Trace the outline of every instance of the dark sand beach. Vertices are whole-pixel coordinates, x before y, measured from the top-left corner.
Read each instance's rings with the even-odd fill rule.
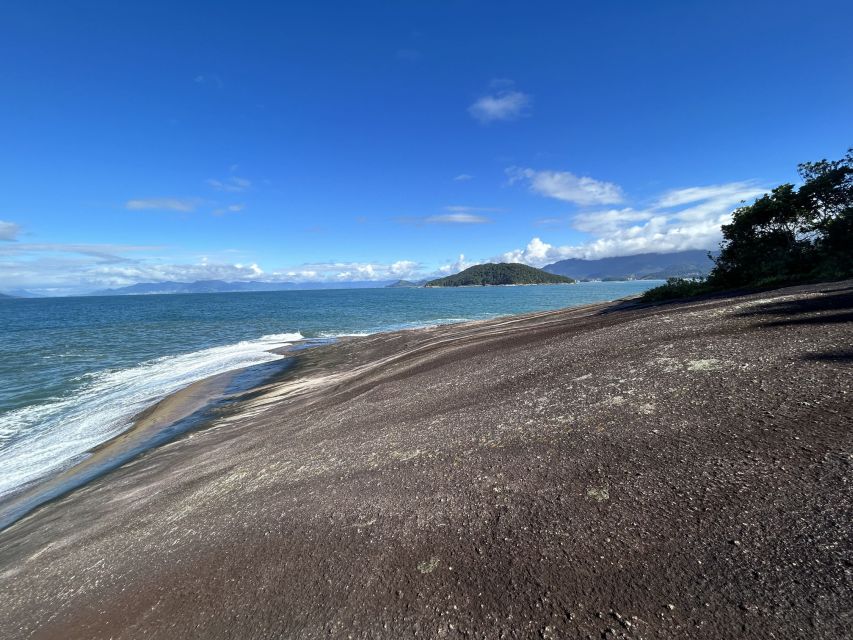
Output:
[[[734,296],[652,306],[624,302],[352,339],[300,352],[288,375],[266,384],[206,426],[158,447],[35,511],[0,533],[0,638],[58,638],[842,638],[851,634],[853,469],[853,281]]]

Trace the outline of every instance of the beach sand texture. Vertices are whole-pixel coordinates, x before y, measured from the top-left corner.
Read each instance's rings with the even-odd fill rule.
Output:
[[[39,509],[0,534],[0,638],[732,638],[847,637],[850,627],[853,440],[853,281],[651,307],[625,302],[351,339],[304,351],[288,376],[267,385],[208,426],[161,447]]]

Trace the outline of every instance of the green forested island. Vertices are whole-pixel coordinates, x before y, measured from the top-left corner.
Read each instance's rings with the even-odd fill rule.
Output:
[[[571,278],[550,273],[526,265],[514,263],[488,263],[473,266],[456,274],[426,282],[425,287],[491,286],[502,285],[564,284],[570,284],[576,282]]]

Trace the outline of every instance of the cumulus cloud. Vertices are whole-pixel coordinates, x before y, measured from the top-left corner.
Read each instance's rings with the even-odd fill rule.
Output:
[[[477,264],[481,264],[482,261],[467,260],[464,254],[460,254],[456,261],[446,264],[440,266],[438,270],[440,274],[446,275],[449,274],[453,274],[468,268]]]
[[[390,265],[390,273],[394,275],[409,275],[417,271],[420,267],[418,262],[406,260],[401,260],[395,262]]]
[[[482,96],[467,108],[471,116],[482,123],[486,124],[499,121],[509,121],[517,119],[528,114],[533,99],[529,95],[517,90],[501,90],[494,94]]]
[[[390,263],[372,262],[335,262],[307,263],[294,268],[275,272],[271,274],[274,279],[285,280],[290,279],[304,281],[336,281],[340,282],[355,281],[377,281],[409,278],[422,273],[422,265],[418,262],[407,260],[401,260]]]
[[[628,255],[650,252],[669,252],[693,249],[711,249],[721,241],[721,226],[730,222],[732,210],[741,203],[762,195],[766,191],[750,182],[736,182],[728,184],[689,188],[666,192],[651,207],[644,209],[627,208],[584,212],[575,216],[572,223],[575,228],[594,237],[582,244],[559,246],[550,244],[537,237],[533,238],[526,247],[506,252],[492,259],[541,266],[561,259],[572,258],[592,259],[620,255]]]
[[[17,243],[19,242],[0,244],[0,280],[6,288],[37,288],[46,293],[54,289],[63,289],[71,292],[89,290],[96,287],[89,285],[90,274],[99,269],[123,268],[132,265],[137,259],[131,255],[160,250],[157,246],[106,244],[19,243]]]
[[[552,245],[545,243],[538,237],[534,237],[524,249],[518,249],[507,252],[495,258],[494,261],[499,262],[521,263],[540,266],[548,262],[552,254],[553,249]]]
[[[21,230],[19,225],[15,223],[0,220],[0,241],[15,241]]]
[[[110,282],[113,287],[139,282],[155,282],[170,281],[189,282],[199,280],[220,280],[231,281],[254,280],[264,277],[264,270],[254,263],[249,264],[212,262],[205,258],[196,263],[175,264],[156,262],[138,262],[131,264],[101,266],[89,272],[89,278]]]
[[[570,172],[546,170],[540,171],[528,168],[511,167],[506,170],[510,184],[521,182],[526,183],[531,191],[540,195],[581,205],[617,204],[622,202],[624,198],[621,188],[613,183],[601,181],[588,177],[580,177]]]
[[[201,202],[195,198],[150,198],[148,199],[134,199],[127,201],[125,207],[129,210],[163,210],[182,212],[194,212]]]
[[[648,220],[654,215],[648,211],[638,211],[630,208],[601,211],[586,212],[575,215],[572,221],[572,226],[579,231],[594,234],[602,234],[616,230],[626,223]]]
[[[473,179],[473,176],[469,174],[462,173],[454,177],[453,180],[457,182],[462,182],[469,181]]]

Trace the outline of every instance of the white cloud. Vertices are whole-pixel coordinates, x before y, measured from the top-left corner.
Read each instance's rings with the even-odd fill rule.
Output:
[[[483,96],[469,106],[468,111],[471,116],[483,123],[489,123],[497,121],[508,121],[517,119],[527,114],[532,103],[532,97],[517,90],[503,90],[495,94]]]
[[[15,241],[21,230],[20,226],[15,223],[0,220],[0,241]]]
[[[226,192],[242,192],[248,190],[252,185],[251,181],[245,178],[234,176],[230,176],[224,180],[210,179],[206,181],[209,186],[215,190]]]
[[[30,258],[36,256],[48,254],[76,254],[94,258],[102,262],[114,262],[133,261],[133,259],[119,255],[123,253],[146,252],[160,250],[159,246],[145,245],[101,244],[30,243],[15,243],[0,245],[0,258],[12,259],[21,258]]]
[[[411,274],[419,269],[419,263],[407,260],[402,260],[394,262],[390,266],[390,274],[402,276]]]
[[[438,270],[440,274],[453,274],[468,268],[477,264],[481,264],[483,261],[470,261],[465,258],[464,254],[460,254],[457,260],[454,262],[440,266]]]
[[[709,200],[723,200],[736,202],[745,197],[754,197],[761,194],[765,191],[756,188],[754,182],[744,181],[724,184],[712,185],[671,190],[664,193],[657,201],[657,206],[665,208],[678,206],[694,202]]]
[[[766,192],[751,182],[736,182],[727,184],[693,188],[667,192],[648,209],[624,209],[584,212],[574,217],[572,223],[577,229],[593,236],[589,241],[577,245],[555,246],[535,237],[525,248],[509,251],[493,259],[541,266],[565,258],[582,258],[589,259],[652,252],[669,252],[693,249],[711,249],[721,241],[721,226],[731,221],[731,211],[741,203],[761,195]],[[693,205],[679,208],[674,203]]]
[[[622,202],[624,198],[621,188],[613,183],[601,181],[588,177],[580,177],[570,172],[565,172],[546,170],[539,171],[528,168],[511,167],[506,170],[511,185],[517,182],[526,182],[532,192],[548,197],[581,205],[608,204],[617,204]]]
[[[234,265],[235,268],[240,269],[248,268],[255,278],[263,275],[264,271],[255,263],[248,265],[248,267],[244,267],[244,265],[238,263]]]
[[[409,216],[396,218],[400,223],[420,225],[425,224],[484,224],[493,222],[490,218],[479,214],[483,212],[490,212],[499,211],[499,209],[486,207],[481,207],[457,205],[450,205],[442,208],[447,213],[419,217]]]
[[[507,252],[494,259],[494,261],[530,264],[539,266],[548,261],[550,254],[553,249],[552,245],[545,243],[537,237],[534,237],[528,244],[525,249],[519,249]]]
[[[135,199],[127,201],[125,207],[130,210],[166,210],[182,212],[193,212],[199,206],[200,200],[193,198],[151,198],[149,199]]]
[[[615,230],[626,223],[644,221],[655,215],[648,211],[636,210],[629,208],[611,210],[592,212],[586,212],[575,215],[572,221],[572,226],[580,231],[595,234],[601,234]]]
[[[469,181],[473,179],[473,176],[468,174],[463,173],[454,177],[453,180],[458,182],[462,182]]]
[[[354,281],[376,281],[402,279],[421,274],[423,266],[418,262],[407,260],[401,260],[390,263],[370,262],[341,262],[307,263],[294,268],[272,273],[273,279],[296,279],[304,281],[337,281],[341,282]]]
[[[492,221],[484,216],[468,213],[449,213],[439,215],[429,216],[423,219],[423,222],[427,224],[484,224]]]
[[[444,207],[444,210],[454,213],[488,212],[494,212],[501,211],[501,209],[490,207],[482,207],[463,205],[449,205]]]
[[[411,260],[399,260],[391,262],[335,262],[306,264],[288,269],[267,271],[258,264],[250,261],[234,263],[221,259],[234,250],[219,252],[220,257],[200,256],[188,262],[172,262],[159,255],[163,247],[127,245],[42,244],[16,242],[0,244],[0,281],[3,289],[24,288],[50,295],[65,295],[146,282],[213,280],[238,281],[260,280],[273,282],[288,281],[344,282],[354,280],[392,280],[424,276],[422,264]]]

